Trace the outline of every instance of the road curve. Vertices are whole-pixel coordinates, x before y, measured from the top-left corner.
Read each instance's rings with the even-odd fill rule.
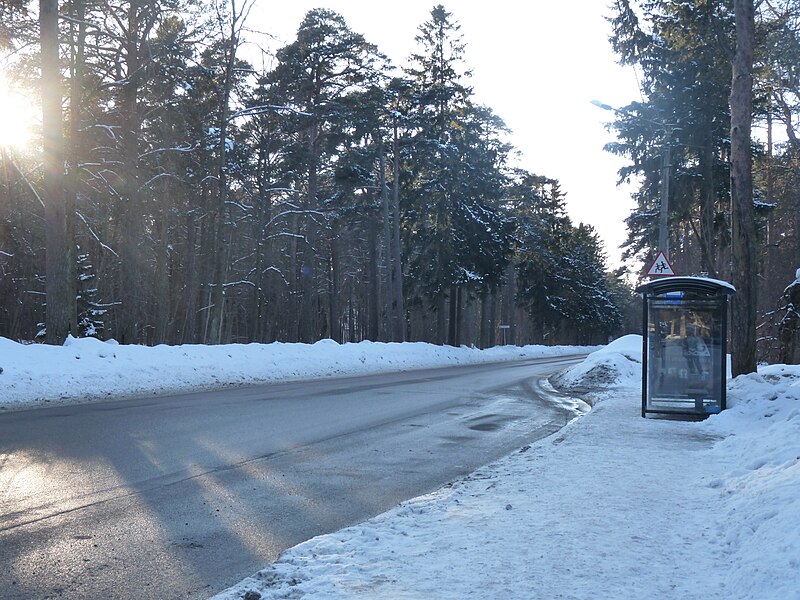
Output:
[[[401,501],[432,490],[563,426],[576,414],[575,407],[540,388],[540,379],[581,358],[573,356],[257,386],[223,391],[39,409],[0,414],[0,596],[5,599],[50,598],[90,599],[101,598],[207,598],[273,561],[283,550],[311,537],[347,526],[383,512]]]

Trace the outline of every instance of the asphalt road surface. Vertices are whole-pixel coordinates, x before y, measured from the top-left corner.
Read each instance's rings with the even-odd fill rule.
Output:
[[[0,599],[136,599],[207,598],[272,562],[284,550],[311,537],[362,521],[407,499],[430,491],[561,427],[575,415],[574,405],[541,385],[540,379],[577,361],[577,356],[267,385],[211,392],[0,413]]]

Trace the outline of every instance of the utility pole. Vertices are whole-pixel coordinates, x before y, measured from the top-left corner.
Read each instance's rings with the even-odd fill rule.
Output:
[[[658,250],[663,252],[668,261],[670,260],[668,223],[669,211],[669,194],[671,170],[671,151],[672,135],[677,126],[671,123],[666,123],[646,118],[592,99],[591,104],[605,110],[634,119],[654,124],[664,129],[664,141],[662,151],[660,198],[659,229]]]
[[[669,192],[671,168],[671,141],[674,125],[670,124],[664,124],[665,129],[662,153],[661,185],[660,202],[659,229],[659,250],[663,252],[668,261],[670,260],[668,226],[669,206]]]

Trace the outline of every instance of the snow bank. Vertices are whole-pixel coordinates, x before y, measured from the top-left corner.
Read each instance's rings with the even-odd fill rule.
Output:
[[[387,343],[365,342],[341,345],[331,340],[323,340],[311,345],[284,343],[207,346],[203,345],[155,346],[120,345],[113,341],[103,342],[93,338],[70,338],[60,347],[37,344],[21,344],[0,337],[0,408],[11,408],[34,404],[83,401],[109,397],[159,395],[195,390],[221,388],[227,386],[321,377],[350,375],[511,360],[592,351],[597,347],[504,346],[483,350],[465,347],[456,348],[422,343]]]
[[[598,387],[603,388],[634,388],[641,385],[642,373],[642,337],[638,335],[628,335],[617,339],[606,346],[592,353],[582,362],[554,378],[554,383],[563,388],[575,390],[592,390]]]
[[[316,538],[287,551],[275,564],[217,597],[238,600],[249,591],[263,598],[456,598],[612,598],[633,597],[777,600],[800,597],[800,366],[773,365],[729,382],[728,409],[700,423],[640,418],[641,336],[626,336],[595,352],[555,380],[555,384],[590,392],[596,408],[563,430],[430,495],[410,501],[361,525]],[[83,401],[94,398],[155,394],[281,380],[509,360],[595,350],[586,348],[502,347],[484,351],[419,344],[337,343],[159,347],[126,346],[89,339],[69,339],[63,347],[19,344],[0,337],[0,408],[16,408],[34,403]]]
[[[561,431],[433,493],[404,503],[395,509],[359,525],[312,539],[287,551],[274,564],[214,598],[218,600],[249,598],[274,599],[437,598],[442,600],[472,597],[528,600],[532,598],[670,598],[776,600],[800,597],[800,367],[772,366],[730,382],[729,410],[699,422],[640,418],[641,336],[627,336],[596,352],[557,379],[559,383],[591,391],[596,408]]]
[[[800,366],[773,365],[759,368],[758,373],[736,377],[728,387],[729,409],[711,418],[702,425],[709,432],[724,437],[710,452],[709,460],[731,461],[735,466],[708,485],[718,490],[721,540],[734,568],[730,569],[727,584],[738,598],[780,599],[800,597]]]
[[[719,476],[704,484],[717,491],[717,499],[709,508],[715,516],[718,538],[724,553],[730,557],[730,565],[723,567],[725,575],[724,585],[734,597],[753,599],[800,598],[800,495],[800,365],[773,365],[760,367],[758,373],[741,376],[729,381],[727,400],[729,409],[699,424],[684,424],[688,430],[695,426],[720,440],[708,449],[706,461],[719,466]],[[630,334],[591,354],[582,362],[560,376],[559,383],[569,388],[585,390],[595,388],[641,390],[642,337]]]

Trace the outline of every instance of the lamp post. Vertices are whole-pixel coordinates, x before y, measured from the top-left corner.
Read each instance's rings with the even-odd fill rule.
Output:
[[[673,132],[677,128],[675,124],[659,122],[636,115],[592,99],[591,104],[605,110],[655,124],[663,128],[664,136],[662,151],[659,226],[659,250],[663,252],[668,261],[670,260],[668,227],[669,193],[671,166],[671,140]]]
[[[668,226],[668,213],[669,191],[671,167],[671,136],[675,126],[671,124],[664,124],[664,134],[665,138],[662,150],[661,196],[659,222],[659,250],[663,251],[665,257],[670,261]]]

